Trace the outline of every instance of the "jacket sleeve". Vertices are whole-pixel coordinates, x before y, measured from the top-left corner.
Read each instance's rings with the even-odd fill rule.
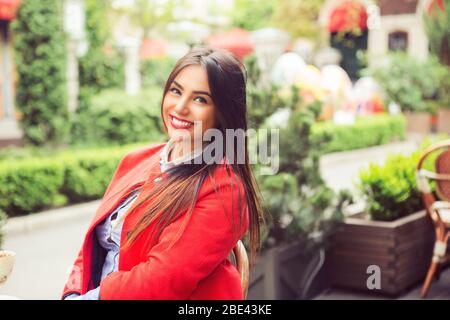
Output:
[[[212,191],[197,201],[190,218],[180,238],[175,243],[171,242],[185,221],[186,213],[165,228],[157,242],[148,252],[146,261],[142,262],[128,271],[120,271],[112,273],[102,280],[100,284],[100,299],[123,299],[127,300],[142,299],[176,300],[189,298],[201,280],[211,274],[218,265],[226,259],[230,252],[245,232],[247,225],[245,217],[241,225],[239,221],[239,208],[237,200],[237,190],[232,190],[230,186],[217,185],[217,193]],[[235,201],[232,205],[232,196]]]
[[[72,270],[69,276],[68,280],[65,285],[61,298],[64,299],[71,293],[75,293],[80,295],[83,294],[82,289],[83,260],[83,248],[81,248],[75,261],[73,265]],[[131,159],[132,162],[133,158],[133,152],[132,152],[122,157],[104,194],[104,196],[107,194],[113,183],[112,182],[124,174],[128,168]]]
[[[74,293],[77,294],[81,295],[82,293],[82,277],[83,259],[82,250],[80,250],[76,259],[74,263],[70,274],[68,280],[65,285],[61,299],[63,300],[69,295]]]

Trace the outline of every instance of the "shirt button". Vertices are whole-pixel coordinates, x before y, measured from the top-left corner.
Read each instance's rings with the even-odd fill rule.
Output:
[[[157,183],[161,181],[163,179],[160,177],[158,177],[154,179],[154,182]]]

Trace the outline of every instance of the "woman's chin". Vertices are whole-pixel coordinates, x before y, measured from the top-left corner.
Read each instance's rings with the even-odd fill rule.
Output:
[[[178,141],[192,140],[191,133],[186,129],[172,129],[169,133],[169,137],[171,140]]]

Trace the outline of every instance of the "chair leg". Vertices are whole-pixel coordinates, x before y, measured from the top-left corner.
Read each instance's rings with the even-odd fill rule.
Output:
[[[438,266],[437,265],[436,270],[434,278],[437,282],[438,281],[440,280],[441,272],[441,267],[439,263]]]
[[[421,298],[425,298],[427,295],[431,282],[436,271],[438,266],[438,262],[433,259],[428,270],[426,278],[421,291]]]

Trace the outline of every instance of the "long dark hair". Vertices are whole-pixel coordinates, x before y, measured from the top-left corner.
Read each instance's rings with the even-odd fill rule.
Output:
[[[167,79],[164,89],[161,110],[162,119],[164,119],[162,108],[166,94],[177,75],[186,67],[193,65],[200,65],[206,70],[210,90],[215,107],[217,129],[221,131],[225,140],[223,145],[227,146],[226,128],[246,132],[247,128],[246,79],[245,66],[230,53],[224,50],[208,47],[198,47],[191,50],[178,61]],[[217,162],[211,164],[203,162],[199,164],[182,164],[172,168],[164,174],[164,178],[152,188],[145,188],[145,184],[140,190],[146,194],[138,196],[139,201],[135,202],[129,212],[151,199],[136,229],[132,231],[127,241],[126,246],[131,244],[150,224],[155,223],[153,230],[158,230],[158,238],[164,228],[188,210],[187,220],[191,215],[194,207],[202,184],[208,176],[213,177],[213,173],[217,166]],[[237,186],[237,179],[241,179],[244,189],[245,198],[239,193],[237,206],[241,211],[241,225],[245,207],[240,202],[245,199],[248,211],[248,244],[250,251],[250,263],[254,263],[260,244],[260,221],[263,221],[263,212],[259,190],[249,164],[247,141],[244,134],[244,144],[233,144],[235,149],[233,153],[235,158],[226,167],[231,186]],[[239,162],[236,158],[239,154],[245,156],[245,163]],[[165,122],[164,129],[167,133],[167,127]]]

